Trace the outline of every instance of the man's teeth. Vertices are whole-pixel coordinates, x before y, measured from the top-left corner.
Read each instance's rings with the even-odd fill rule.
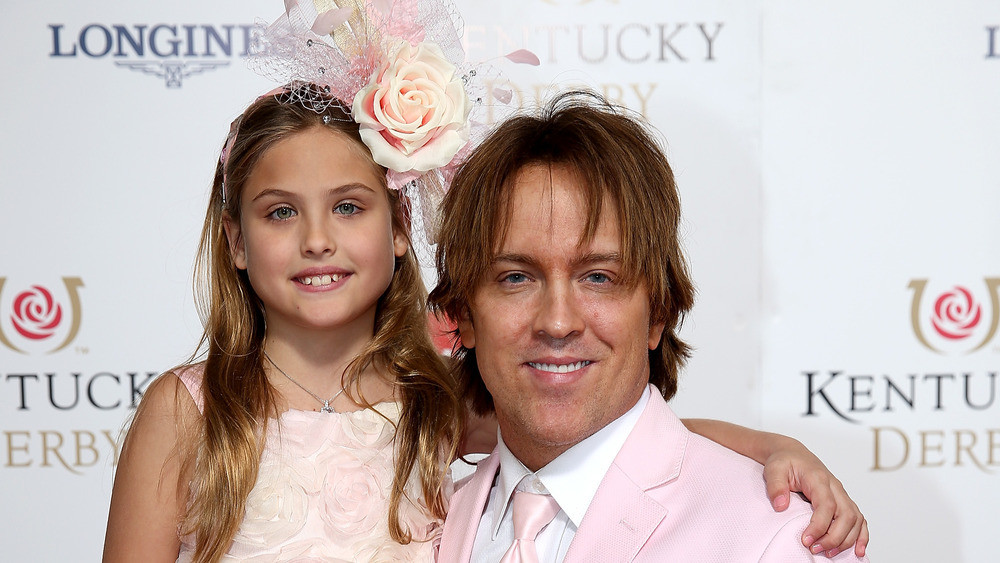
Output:
[[[343,274],[336,274],[332,275],[328,275],[316,276],[300,278],[300,282],[306,285],[318,286],[323,285],[328,285],[340,280],[343,276]]]
[[[590,361],[582,361],[568,364],[549,364],[529,362],[530,366],[541,371],[556,373],[566,373],[580,369],[590,364]]]

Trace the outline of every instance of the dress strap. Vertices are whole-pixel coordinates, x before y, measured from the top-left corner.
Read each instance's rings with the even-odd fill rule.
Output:
[[[199,363],[178,369],[173,372],[185,386],[198,408],[199,412],[203,414],[204,406],[204,399],[202,391],[202,387],[204,374],[204,363]]]

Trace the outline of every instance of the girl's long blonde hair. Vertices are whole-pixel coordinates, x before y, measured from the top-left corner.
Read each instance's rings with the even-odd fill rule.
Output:
[[[315,85],[296,85],[286,93],[259,99],[242,114],[235,139],[226,145],[227,158],[217,166],[195,267],[196,299],[205,327],[198,350],[208,351],[204,369],[202,418],[188,454],[192,493],[181,533],[195,535],[195,562],[213,562],[225,554],[245,515],[245,502],[256,481],[268,419],[278,416],[275,391],[267,380],[262,361],[262,347],[265,334],[263,307],[245,272],[235,268],[223,226],[224,213],[238,221],[243,186],[264,153],[278,141],[312,127],[329,127],[363,146],[357,125],[335,100],[320,114],[293,101],[303,96],[313,100],[325,94]],[[391,282],[376,304],[375,332],[369,344],[347,369],[344,386],[360,406],[371,407],[360,392],[360,373],[373,366],[391,379],[402,408],[396,428],[394,477],[388,517],[391,536],[402,544],[412,540],[411,532],[399,522],[405,484],[412,474],[418,474],[427,511],[436,518],[444,519],[446,508],[443,488],[448,464],[455,456],[464,418],[462,402],[442,360],[433,347],[427,329],[426,293],[412,249],[397,261]],[[405,197],[387,188],[395,230],[409,236],[409,220]],[[382,177],[386,173],[372,161]]]

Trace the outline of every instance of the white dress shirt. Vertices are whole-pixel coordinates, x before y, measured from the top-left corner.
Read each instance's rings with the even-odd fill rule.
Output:
[[[498,453],[500,457],[500,467],[479,525],[470,561],[478,563],[497,563],[512,543],[514,538],[512,516],[510,506],[513,493],[518,490],[551,494],[561,508],[549,525],[540,532],[535,541],[540,563],[562,563],[573,538],[601,482],[638,420],[650,396],[647,386],[636,404],[623,415],[568,450],[533,474],[508,450],[498,430]]]

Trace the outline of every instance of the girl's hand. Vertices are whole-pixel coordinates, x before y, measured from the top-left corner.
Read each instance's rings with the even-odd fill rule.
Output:
[[[789,506],[789,496],[791,492],[800,492],[813,504],[813,515],[802,537],[802,542],[813,553],[825,552],[829,558],[854,546],[855,555],[864,556],[869,539],[867,522],[856,504],[849,496],[841,483],[812,452],[797,440],[777,434],[768,434],[766,441],[772,445],[772,452],[764,461],[764,475],[768,495],[775,510],[781,512]]]

